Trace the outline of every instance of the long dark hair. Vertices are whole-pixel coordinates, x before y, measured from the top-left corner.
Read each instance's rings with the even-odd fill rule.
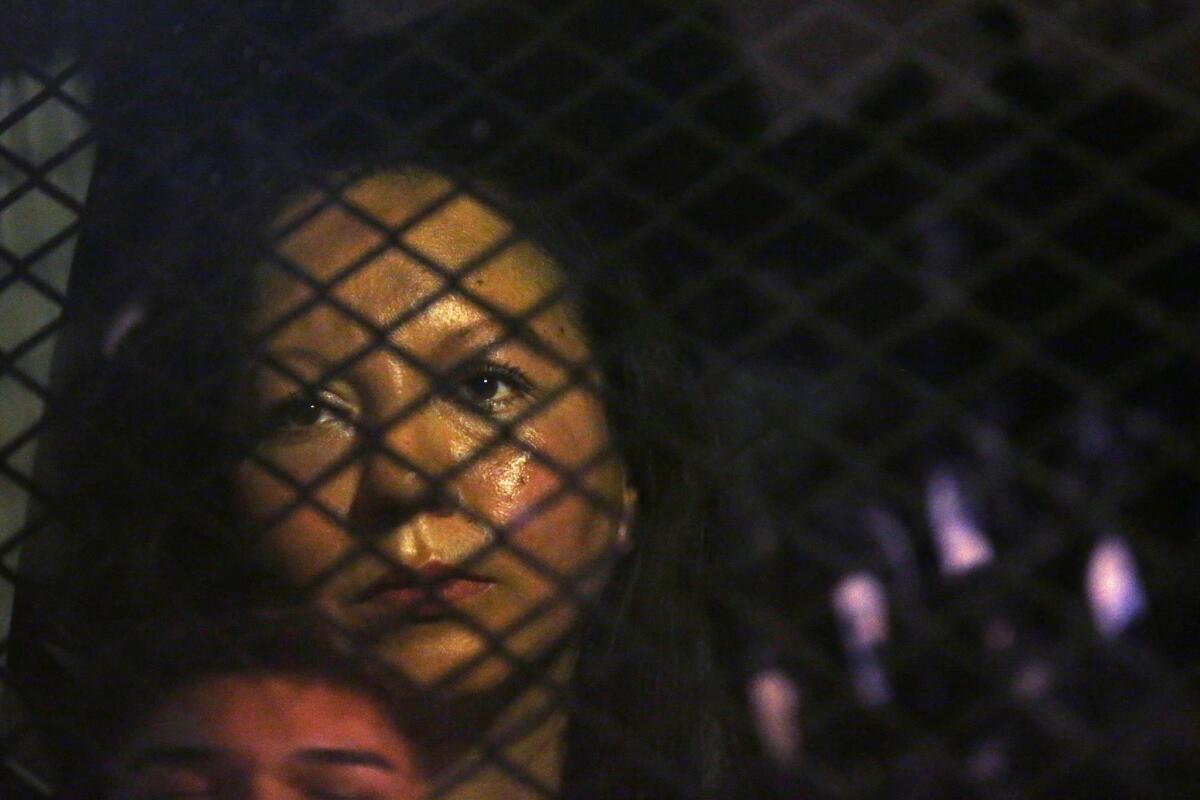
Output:
[[[749,793],[737,767],[737,729],[722,670],[729,639],[706,599],[719,491],[712,477],[717,457],[695,371],[641,287],[649,260],[659,283],[705,267],[664,222],[673,190],[713,165],[713,145],[703,134],[706,118],[733,120],[720,135],[741,137],[754,123],[753,102],[727,86],[685,112],[665,106],[660,92],[680,91],[690,70],[720,78],[707,18],[671,29],[669,53],[648,50],[635,65],[637,81],[605,81],[605,63],[590,68],[596,77],[556,83],[555,70],[582,69],[571,54],[551,45],[537,51],[537,27],[493,6],[467,4],[472,13],[425,19],[403,32],[312,49],[302,69],[280,67],[264,54],[270,86],[247,94],[216,125],[172,98],[147,100],[142,113],[106,122],[117,132],[153,131],[154,148],[103,150],[81,265],[100,275],[85,304],[99,309],[120,296],[134,331],[109,345],[96,370],[79,370],[64,418],[86,423],[64,449],[74,550],[65,560],[96,565],[84,575],[71,575],[75,600],[46,607],[88,608],[52,621],[77,648],[99,645],[132,620],[168,605],[222,607],[239,614],[262,584],[227,502],[225,469],[239,451],[229,408],[245,345],[237,322],[247,309],[251,268],[264,251],[263,233],[286,199],[319,186],[335,193],[351,177],[401,168],[440,173],[483,195],[562,265],[601,372],[608,416],[640,498],[632,553],[620,563],[597,606],[587,617],[572,693],[564,797],[597,798],[731,797]],[[588,8],[565,22],[578,32],[609,28],[608,50],[624,56],[666,12],[651,3],[610,3]],[[486,73],[494,61],[524,47],[539,56],[485,88],[463,83],[462,64]],[[588,162],[646,131],[648,144],[620,166]],[[555,111],[573,92],[594,91],[600,105],[563,113]],[[657,73],[644,64],[661,59]]]

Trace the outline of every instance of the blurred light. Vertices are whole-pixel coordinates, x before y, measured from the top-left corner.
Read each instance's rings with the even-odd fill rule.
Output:
[[[869,573],[861,572],[844,577],[835,588],[832,595],[834,608],[847,638],[847,646],[854,651],[869,648],[885,643],[889,635],[889,624],[887,612],[885,591],[879,580]]]
[[[890,700],[889,683],[875,648],[886,642],[889,636],[889,626],[885,591],[878,579],[867,573],[855,573],[842,579],[832,592],[832,602],[839,624],[856,694],[864,705],[872,706],[884,704]]]
[[[990,543],[968,510],[960,483],[954,475],[945,470],[936,470],[930,475],[927,485],[926,496],[929,518],[940,560],[942,574],[949,576],[963,575],[992,561],[993,551]]]
[[[145,310],[142,303],[134,301],[124,306],[117,314],[109,325],[103,337],[102,351],[105,356],[111,358],[116,352],[124,340],[145,318]]]
[[[800,723],[801,693],[795,683],[781,668],[768,668],[757,673],[749,680],[748,695],[757,732],[766,753],[776,765],[786,768],[794,764],[798,758],[802,744]]]
[[[1086,571],[1086,592],[1094,623],[1101,635],[1107,638],[1115,638],[1147,609],[1147,600],[1140,581],[1134,556],[1125,541],[1119,537],[1110,535],[1101,539],[1092,551]]]

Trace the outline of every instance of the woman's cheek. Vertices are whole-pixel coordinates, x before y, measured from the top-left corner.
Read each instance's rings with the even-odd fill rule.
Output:
[[[529,470],[518,512],[509,528],[509,539],[516,547],[550,567],[561,577],[572,578],[591,572],[608,552],[615,550],[616,526],[611,516],[551,467],[538,463]]]
[[[516,536],[536,539],[537,549],[546,549],[565,561],[596,555],[608,543],[616,525],[608,523],[616,519],[623,488],[618,460],[607,453],[608,439],[603,414],[591,392],[576,390],[565,395],[520,434],[528,456],[516,502],[518,514],[511,528]]]
[[[460,484],[463,488],[461,500],[467,507],[465,511],[470,515],[479,517],[480,521],[502,531],[508,531],[519,521],[523,509],[528,503],[527,495],[531,477],[532,455],[509,444],[497,449],[479,462],[464,475]]]
[[[251,534],[257,538],[259,550],[267,566],[277,573],[294,580],[304,580],[320,572],[352,543],[341,520],[346,518],[355,479],[351,469],[344,470],[305,496],[289,481],[267,471],[261,465],[249,464],[236,469],[234,477],[235,495],[242,517],[252,526]]]

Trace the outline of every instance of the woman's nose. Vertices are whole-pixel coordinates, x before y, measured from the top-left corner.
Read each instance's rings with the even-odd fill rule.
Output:
[[[428,410],[417,409],[405,416],[385,422],[364,437],[361,470],[350,511],[350,521],[356,533],[374,537],[385,534],[421,512],[447,513],[455,509],[451,477],[445,474],[446,460],[438,451],[444,448],[445,437],[439,434]]]

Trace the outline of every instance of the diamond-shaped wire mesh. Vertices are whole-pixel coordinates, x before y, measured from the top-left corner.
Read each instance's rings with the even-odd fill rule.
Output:
[[[0,446],[1,793],[6,797],[240,796],[526,798],[1187,796],[1200,777],[1195,634],[1198,501],[1196,209],[1199,8],[1190,2],[671,2],[667,0],[89,3],[12,4],[0,40]]]

